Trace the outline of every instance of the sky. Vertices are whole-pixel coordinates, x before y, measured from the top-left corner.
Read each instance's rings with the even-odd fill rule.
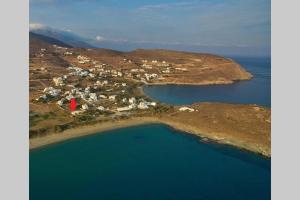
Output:
[[[152,44],[152,47],[164,45],[191,46],[204,46],[213,49],[237,49],[238,52],[241,49],[246,52],[250,50],[253,53],[268,55],[270,54],[271,37],[271,0],[154,0],[150,1],[146,0],[30,0],[30,23],[48,26],[54,28],[73,32],[83,37],[92,39],[95,43],[108,42],[123,42],[139,44]]]

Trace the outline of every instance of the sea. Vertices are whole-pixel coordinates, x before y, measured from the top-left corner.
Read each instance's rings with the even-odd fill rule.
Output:
[[[234,147],[200,139],[194,136],[175,130],[168,126],[160,124],[148,124],[99,133],[69,140],[36,149],[30,151],[30,180],[30,200],[83,200],[87,199],[120,200],[246,200],[271,200],[271,159],[246,151],[241,150]],[[231,85],[201,86],[178,86],[170,85],[145,87],[145,92],[153,98],[163,102],[177,105],[208,101],[234,103],[248,103],[271,107],[271,64],[269,58],[245,58],[238,57],[233,58],[254,75],[253,80],[237,82]]]
[[[30,200],[87,200],[98,199],[108,200],[112,199],[127,200],[188,200],[192,199],[199,200],[261,200],[270,199],[271,193],[271,160],[258,155],[228,146],[200,140],[194,136],[176,131],[167,126],[159,124],[152,124],[125,128],[87,136],[70,140],[34,150],[30,152]]]
[[[177,105],[189,104],[197,102],[217,102],[228,103],[251,104],[255,104],[267,107],[271,107],[271,57],[260,57],[256,58],[250,57],[231,57],[254,76],[251,80],[240,81],[233,84],[223,85],[194,86],[184,85],[162,85],[146,86],[143,88],[145,93],[153,99],[165,103]]]

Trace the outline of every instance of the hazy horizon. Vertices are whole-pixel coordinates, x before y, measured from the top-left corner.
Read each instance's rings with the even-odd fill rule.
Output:
[[[30,0],[30,18],[31,28],[51,27],[78,35],[93,46],[125,51],[132,50],[138,48],[163,48],[177,50],[201,52],[214,53],[225,55],[266,56],[270,56],[271,46],[271,4],[270,0],[244,0],[240,1],[228,0],[213,0],[177,1],[164,0],[158,1],[136,0],[130,1],[102,0],[98,1],[94,0],[66,0],[62,2],[58,0]]]

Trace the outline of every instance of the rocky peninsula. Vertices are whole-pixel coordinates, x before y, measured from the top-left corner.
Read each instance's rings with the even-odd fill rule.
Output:
[[[157,49],[149,50],[140,49],[130,52],[122,52],[104,49],[88,49],[64,47],[50,44],[32,36],[30,42],[30,135],[30,150],[35,148],[72,138],[118,128],[149,123],[163,123],[176,129],[218,142],[231,145],[270,157],[271,153],[271,110],[257,105],[248,105],[217,103],[197,103],[190,105],[176,106],[154,101],[141,92],[140,87],[146,84],[187,84],[192,85],[229,84],[236,81],[252,79],[252,75],[231,59],[209,54],[192,53]],[[73,97],[78,103],[76,112],[69,112],[69,101]]]

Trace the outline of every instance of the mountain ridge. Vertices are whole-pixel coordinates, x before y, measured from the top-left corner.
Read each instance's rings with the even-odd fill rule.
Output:
[[[41,35],[49,37],[60,41],[73,47],[86,48],[94,48],[94,46],[88,43],[86,39],[71,32],[55,29],[48,27],[39,27],[41,28],[30,29],[30,32]]]

